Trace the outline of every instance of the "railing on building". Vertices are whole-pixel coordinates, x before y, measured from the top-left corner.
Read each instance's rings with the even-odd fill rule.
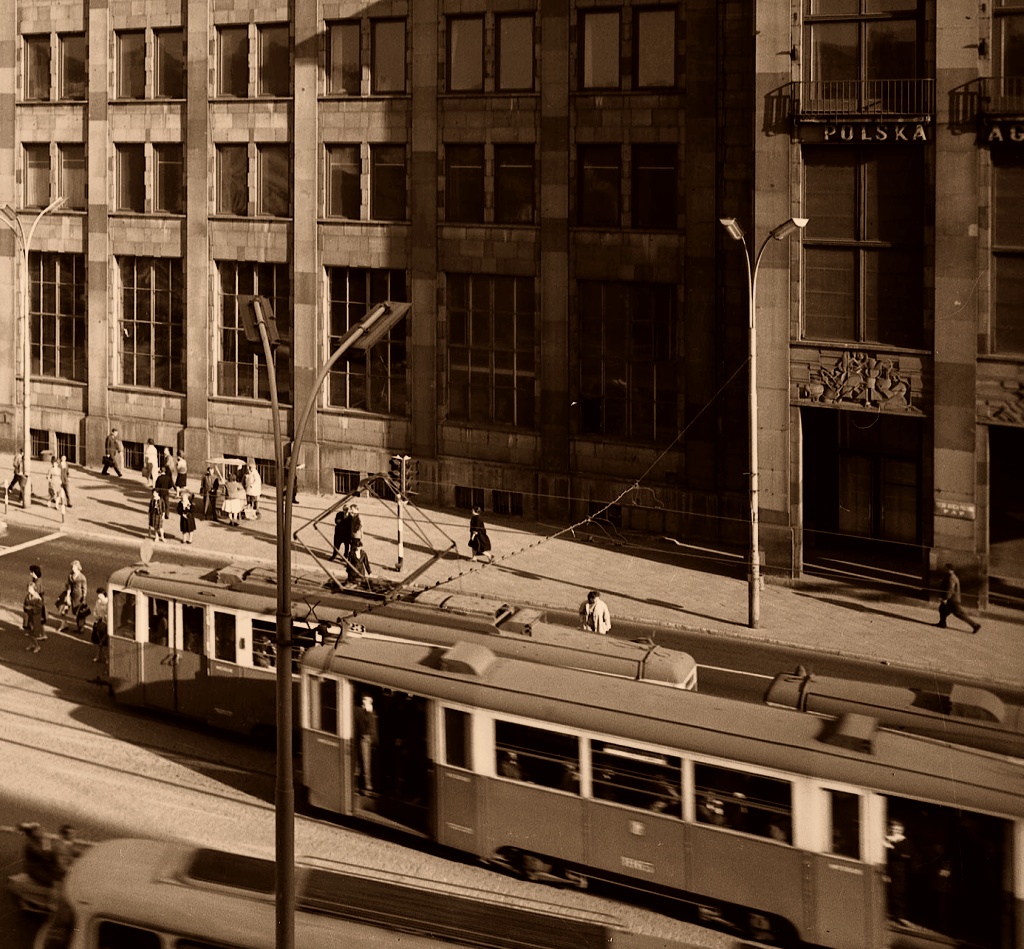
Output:
[[[912,117],[929,117],[935,112],[935,98],[934,81],[930,79],[898,79],[894,80],[826,80],[793,82],[793,115],[798,120],[848,120],[853,117],[897,119]]]
[[[976,85],[977,95],[976,105],[979,115],[1004,116],[1024,116],[1024,77],[994,77],[976,80],[972,85]]]

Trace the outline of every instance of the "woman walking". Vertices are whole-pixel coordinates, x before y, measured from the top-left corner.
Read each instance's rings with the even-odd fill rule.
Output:
[[[161,542],[165,541],[164,530],[164,521],[166,514],[166,506],[159,489],[154,489],[148,506],[148,533],[150,538]]]
[[[192,494],[186,490],[182,490],[180,499],[177,508],[180,520],[181,544],[191,544],[196,527],[195,514]]]
[[[470,531],[469,545],[472,551],[471,560],[475,561],[480,557],[484,557],[489,562],[493,562],[494,558],[491,552],[491,544],[482,515],[482,509],[478,506],[473,506],[472,515],[469,527]]]
[[[66,502],[59,463],[57,458],[53,455],[47,474],[47,479],[49,498],[49,507],[55,507],[59,511],[63,512],[66,506]]]
[[[40,643],[48,638],[42,628],[46,617],[45,608],[44,593],[41,581],[42,573],[41,569],[37,564],[29,567],[29,580],[23,605],[23,627],[27,636],[31,639],[31,643],[26,647],[27,651],[38,653],[41,648]]]

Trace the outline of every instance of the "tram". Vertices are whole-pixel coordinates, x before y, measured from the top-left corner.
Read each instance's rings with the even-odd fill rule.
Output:
[[[270,733],[276,725],[276,573],[266,567],[231,564],[216,569],[151,562],[117,570],[108,580],[109,687],[118,702],[188,717],[222,729],[245,733]],[[299,659],[305,648],[343,636],[388,637],[445,645],[461,641],[486,643],[495,652],[564,668],[584,668],[607,676],[643,679],[674,689],[697,689],[697,668],[692,656],[647,642],[626,642],[547,622],[542,610],[512,607],[490,599],[428,591],[392,601],[360,592],[334,590],[317,576],[298,574],[293,589],[294,680],[297,699]]]
[[[1011,758],[877,727],[867,716],[848,715],[832,722],[802,713],[510,659],[473,642],[444,646],[352,639],[307,650],[302,663],[303,782],[312,806],[401,829],[536,880],[580,885],[597,878],[696,905],[702,919],[734,927],[747,938],[784,944],[800,941],[833,949],[897,949],[950,946],[984,949],[1024,949],[1024,766]]]
[[[884,726],[1013,756],[1024,759],[1024,708],[1006,705],[998,696],[983,688],[955,683],[946,691],[916,689],[810,674],[800,667],[794,673],[776,675],[763,698],[767,704],[832,717],[853,713],[871,716]]]
[[[274,861],[171,841],[124,839],[97,843],[70,868],[54,912],[35,940],[35,949],[271,949],[275,944],[275,870]],[[347,949],[461,949],[603,949],[611,945],[632,949],[650,945],[607,914],[586,912],[449,885],[442,886],[396,874],[311,860],[296,865],[295,949],[343,946]]]

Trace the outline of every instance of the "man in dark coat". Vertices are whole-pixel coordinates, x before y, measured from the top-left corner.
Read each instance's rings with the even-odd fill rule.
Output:
[[[946,628],[946,620],[949,615],[953,615],[970,625],[972,634],[976,634],[982,625],[969,618],[962,608],[960,582],[951,563],[947,563],[945,567],[946,575],[943,597],[939,605],[939,620],[935,625],[941,628]]]
[[[351,538],[351,515],[347,504],[343,504],[335,517],[335,522],[332,548],[332,553],[329,559],[333,561],[340,554],[346,555]]]

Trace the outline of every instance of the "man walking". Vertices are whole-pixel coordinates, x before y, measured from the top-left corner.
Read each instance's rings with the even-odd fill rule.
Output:
[[[106,439],[101,474],[106,475],[109,468],[113,467],[119,477],[124,477],[121,468],[123,460],[123,444],[119,436],[118,428],[113,428]]]
[[[598,591],[590,591],[586,599],[581,605],[579,611],[583,628],[601,635],[607,634],[611,628],[610,611],[605,603],[601,598]]]
[[[16,486],[24,496],[25,469],[24,462],[24,452],[22,448],[18,448],[13,459],[13,476],[8,486],[7,490],[8,496]]]
[[[935,625],[941,628],[946,628],[946,620],[949,615],[953,615],[970,625],[972,634],[976,634],[981,629],[981,624],[970,619],[964,611],[961,604],[961,589],[959,579],[952,565],[948,562],[945,566],[946,576],[943,597],[939,605],[939,620]]]

